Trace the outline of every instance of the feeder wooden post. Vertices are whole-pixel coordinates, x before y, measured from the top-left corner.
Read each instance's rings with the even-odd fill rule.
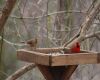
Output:
[[[53,80],[53,77],[49,71],[47,66],[39,65],[36,66],[39,68],[39,69],[41,73],[42,73],[46,80]]]

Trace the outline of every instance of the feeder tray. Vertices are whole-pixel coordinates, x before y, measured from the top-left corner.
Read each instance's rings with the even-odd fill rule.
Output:
[[[71,65],[86,64],[93,64],[100,63],[100,54],[99,53],[95,53],[91,52],[82,51],[79,53],[69,53],[63,54],[56,51],[56,49],[52,54],[50,51],[50,54],[46,54],[49,52],[45,50],[46,52],[47,53],[42,53],[43,51],[38,52],[40,51],[30,51],[23,49],[21,49],[17,51],[18,60],[19,59],[23,61],[34,63],[48,66],[62,66]]]
[[[98,53],[83,51],[82,51],[79,53],[69,53],[69,49],[66,49],[65,54],[60,53],[60,51],[63,49],[61,48],[37,48],[37,49],[33,51],[22,49],[18,50],[17,53],[18,59],[20,59],[20,60],[32,63],[36,63],[35,64],[43,75],[46,80],[69,80],[71,75],[77,67],[78,64],[93,64],[100,63],[100,54]]]

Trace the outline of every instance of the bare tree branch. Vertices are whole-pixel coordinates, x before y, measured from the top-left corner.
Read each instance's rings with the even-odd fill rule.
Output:
[[[85,36],[84,36],[83,40],[94,37],[98,37],[96,36],[100,35],[100,31],[99,31],[92,33]]]
[[[23,67],[18,70],[13,74],[9,76],[6,80],[15,80],[30,70],[31,70],[36,67],[35,64],[30,64],[28,65]]]
[[[95,35],[98,40],[100,41],[100,37],[97,35]]]
[[[89,29],[91,25],[92,24],[94,19],[95,19],[97,15],[100,11],[100,1],[99,1],[92,10],[89,15],[87,15],[85,20],[81,27],[81,31],[80,35],[83,35],[87,28],[88,29]]]
[[[22,43],[14,43],[7,40],[3,38],[3,42],[4,41],[8,44],[14,46],[26,46],[28,44]],[[0,41],[2,39],[1,35],[0,37]]]
[[[7,0],[7,1],[2,11],[0,18],[0,31],[1,31],[5,24],[13,8],[17,0]]]

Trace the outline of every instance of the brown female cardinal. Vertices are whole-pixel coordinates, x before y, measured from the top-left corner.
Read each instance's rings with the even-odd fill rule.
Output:
[[[35,47],[36,49],[37,43],[37,38],[33,39],[29,40],[28,39],[27,44],[31,46],[29,47]]]
[[[30,46],[31,48],[36,49],[38,40],[36,39],[38,38],[34,38],[34,39],[29,40],[25,42],[20,42],[23,43],[24,43]]]
[[[70,49],[71,52],[74,53],[79,53],[80,51],[80,46],[79,42],[76,42]]]

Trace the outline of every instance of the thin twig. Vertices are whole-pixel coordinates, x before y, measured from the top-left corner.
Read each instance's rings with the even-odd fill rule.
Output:
[[[25,19],[39,19],[40,18],[49,16],[57,14],[66,13],[82,13],[87,14],[84,12],[76,11],[72,10],[74,11],[61,11],[50,13],[46,15],[35,17],[28,17],[22,16],[24,17],[13,16],[15,15],[10,16],[11,18],[22,19],[22,18]]]
[[[0,73],[6,76],[7,78],[9,75],[3,71],[0,71]]]
[[[83,40],[82,41],[88,38],[96,37],[97,38],[99,34],[100,36],[100,31],[96,31],[98,32],[94,32],[84,36]],[[98,39],[99,39],[99,38],[98,37]]]
[[[14,46],[25,46],[26,44],[21,43],[23,44],[19,43],[14,43],[7,40],[3,38],[3,42],[4,41],[8,44]],[[1,35],[0,37],[0,41],[2,39]]]
[[[29,37],[29,33],[30,33],[27,28],[27,26],[23,18],[23,13],[22,15],[21,9],[18,3],[18,8],[20,12],[21,20],[27,32],[28,37]]]
[[[100,41],[100,37],[97,35],[94,36]]]

